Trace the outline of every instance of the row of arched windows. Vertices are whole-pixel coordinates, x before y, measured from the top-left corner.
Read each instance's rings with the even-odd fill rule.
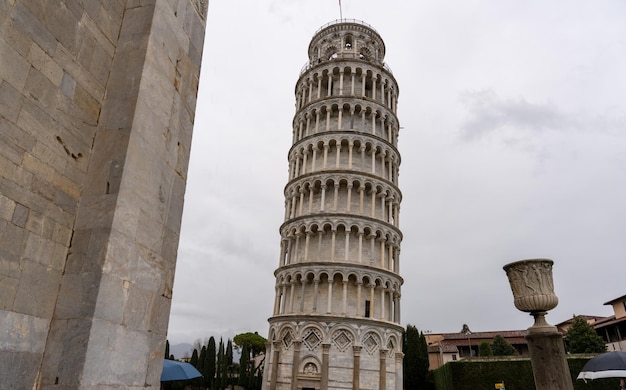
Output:
[[[399,231],[383,225],[364,222],[321,222],[310,219],[304,219],[285,224],[281,227],[281,237],[280,266],[318,262],[353,264],[375,267],[399,274],[399,259],[401,236]]]
[[[345,170],[374,175],[398,185],[398,179],[400,160],[400,154],[395,147],[364,135],[340,134],[335,134],[320,138],[308,139],[292,148],[289,153],[289,180],[294,180],[299,176],[329,170]]]
[[[400,298],[400,282],[398,278],[394,278],[384,275],[377,275],[367,271],[355,272],[343,272],[339,270],[328,270],[320,271],[313,269],[303,269],[296,271],[284,270],[277,275],[276,294],[274,315],[297,314],[319,314],[360,317],[393,322],[400,322],[398,306]]]
[[[296,109],[298,110],[310,104],[325,98],[343,96],[370,99],[382,105],[395,114],[397,110],[398,88],[395,78],[387,71],[367,64],[355,64],[347,61],[343,63],[330,63],[313,69],[302,75],[296,86]]]
[[[373,286],[380,289],[381,288],[387,289],[397,295],[400,295],[400,279],[395,275],[375,271],[370,269],[348,270],[338,267],[326,267],[324,270],[314,266],[282,269],[277,272],[276,279],[276,286],[290,285],[293,282],[302,283],[300,282],[311,283],[315,281],[330,280],[341,283],[348,282],[357,285]]]
[[[397,142],[399,129],[396,115],[385,109],[369,104],[346,102],[341,99],[332,99],[318,103],[298,112],[295,116],[293,122],[293,144],[306,137],[317,134],[340,131],[360,132],[370,134],[383,139],[395,146]]]
[[[398,218],[401,199],[401,194],[395,186],[387,185],[387,183],[364,177],[359,178],[335,177],[327,174],[324,178],[312,177],[307,177],[299,181],[292,182],[285,190],[285,219],[288,219],[327,212],[348,214],[366,217],[374,218],[397,227],[399,226]]]

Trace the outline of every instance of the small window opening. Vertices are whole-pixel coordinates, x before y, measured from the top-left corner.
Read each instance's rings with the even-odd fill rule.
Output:
[[[346,49],[350,50],[352,47],[352,37],[349,35],[345,37],[345,49]]]
[[[371,301],[367,300],[365,302],[365,317],[370,317],[370,302]]]

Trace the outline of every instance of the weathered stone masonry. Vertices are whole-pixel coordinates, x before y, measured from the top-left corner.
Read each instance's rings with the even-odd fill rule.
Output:
[[[0,379],[0,389],[54,389],[158,388],[169,312],[203,44],[207,2],[203,0],[0,0]]]

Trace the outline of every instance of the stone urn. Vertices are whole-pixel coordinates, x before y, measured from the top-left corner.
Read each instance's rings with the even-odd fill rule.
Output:
[[[503,268],[507,275],[514,298],[514,302],[515,306],[518,310],[531,313],[535,319],[535,323],[533,328],[537,328],[553,327],[546,323],[544,317],[547,311],[556,307],[558,303],[558,299],[554,292],[552,272],[553,261],[549,259],[528,259],[507,264]]]

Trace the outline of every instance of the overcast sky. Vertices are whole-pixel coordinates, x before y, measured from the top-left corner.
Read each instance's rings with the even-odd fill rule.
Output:
[[[546,317],[552,325],[578,314],[607,316],[614,313],[603,303],[626,293],[626,2],[620,0],[387,0],[383,1],[343,0],[343,16],[369,22],[386,42],[386,62],[400,85],[398,115],[401,126],[399,147],[402,157],[399,182],[403,195],[399,223],[404,235],[399,268],[405,282],[402,288],[402,325],[411,324],[426,332],[458,332],[465,322],[474,331],[527,329],[533,318],[516,310],[502,265],[525,258],[547,257],[554,260],[554,282],[560,305]],[[294,87],[307,55],[309,41],[320,26],[339,18],[338,0],[210,0],[199,94],[168,337],[172,344],[257,331],[266,338],[272,308],[280,239],[279,228],[284,216],[284,195],[295,104]]]

